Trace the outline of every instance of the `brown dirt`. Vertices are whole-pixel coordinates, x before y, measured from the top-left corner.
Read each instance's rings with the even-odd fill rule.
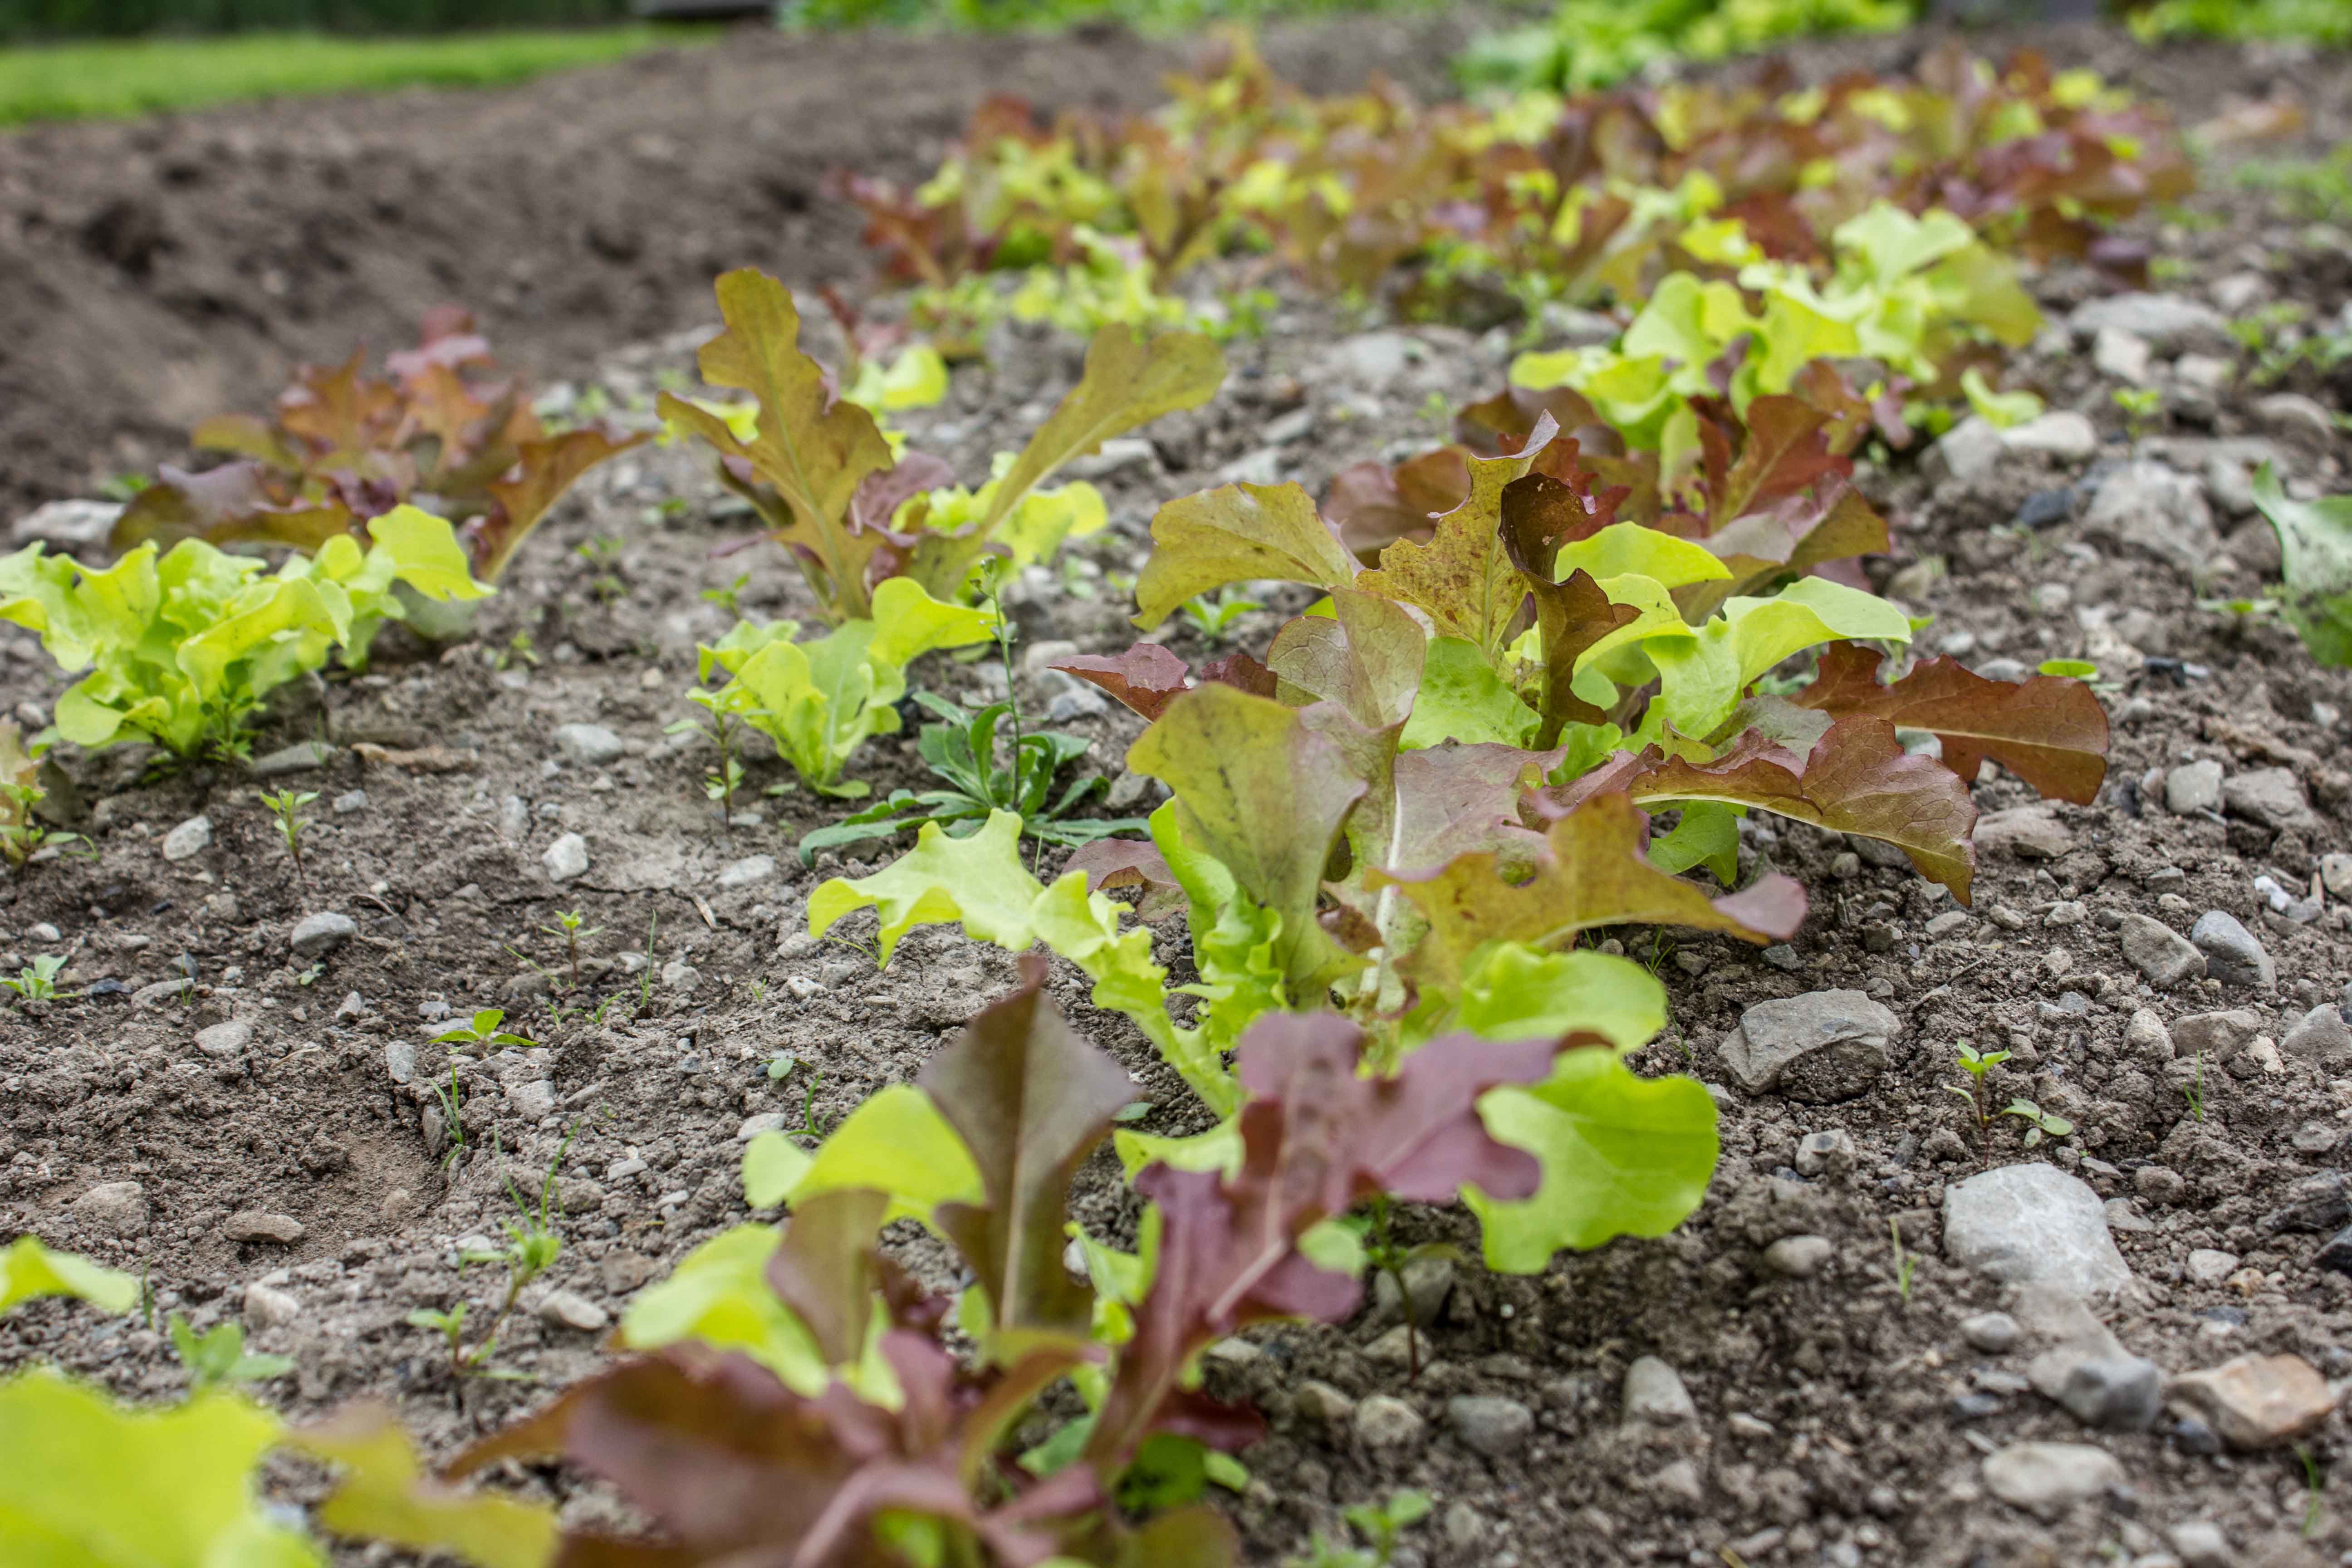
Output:
[[[1728,1082],[1717,1047],[1748,1005],[1836,985],[1872,991],[1903,1020],[1887,1072],[1862,1096],[1831,1105],[1723,1091],[1724,1160],[1706,1207],[1671,1238],[1616,1244],[1521,1279],[1457,1266],[1419,1380],[1376,1351],[1387,1321],[1276,1331],[1212,1360],[1213,1387],[1260,1402],[1275,1425],[1234,1508],[1256,1563],[1274,1563],[1397,1484],[1430,1491],[1437,1515],[1408,1535],[1399,1568],[1658,1563],[2166,1566],[2166,1531],[2196,1518],[2221,1522],[2243,1563],[2315,1566],[2352,1552],[2342,1412],[2305,1440],[2324,1478],[2320,1522],[2306,1537],[2303,1468],[2289,1451],[2213,1454],[2169,1413],[2145,1432],[2095,1432],[2021,1384],[2025,1358],[1971,1351],[1956,1325],[2004,1301],[2000,1286],[1939,1256],[1946,1187],[1989,1167],[2050,1157],[2147,1224],[2116,1233],[2138,1285],[2100,1312],[2127,1348],[2178,1374],[2249,1350],[2300,1353],[2338,1382],[2352,1375],[2352,1279],[2321,1270],[2294,1195],[2352,1164],[2352,1078],[2250,1049],[2210,1075],[2202,1119],[2128,1020],[2251,1005],[2273,1040],[2352,979],[2352,918],[2338,900],[2305,925],[2262,909],[2255,877],[2306,887],[2321,855],[2352,848],[2351,676],[2315,669],[2286,634],[2198,604],[2259,590],[2265,534],[2221,507],[2228,548],[2189,574],[2064,519],[2033,529],[2011,522],[2026,497],[2096,479],[2130,453],[2107,380],[2055,334],[2021,364],[2055,403],[2089,414],[2105,444],[2087,464],[2015,458],[1981,483],[1930,482],[1910,456],[1872,476],[1903,542],[1880,578],[1974,662],[2096,654],[2117,686],[2115,768],[2097,805],[2055,812],[2071,839],[2053,858],[1986,854],[1971,922],[1927,926],[1951,909],[1915,878],[1803,828],[1749,834],[1741,858],[1801,877],[1816,910],[1783,964],[1709,938],[1658,948],[1675,1022],[1639,1065]],[[669,447],[609,465],[528,548],[471,642],[289,694],[257,750],[310,738],[457,748],[464,772],[415,775],[342,751],[319,773],[306,897],[244,777],[203,769],[151,776],[130,749],[74,760],[98,852],[0,883],[0,973],[35,952],[69,952],[79,1000],[0,1010],[0,1225],[152,1274],[159,1307],[216,1321],[265,1281],[292,1294],[299,1315],[254,1335],[299,1364],[264,1395],[298,1416],[374,1394],[442,1452],[599,1363],[594,1339],[521,1314],[498,1361],[539,1385],[452,1380],[410,1310],[494,1299],[491,1272],[457,1260],[558,1157],[566,1250],[551,1281],[610,1310],[743,1211],[734,1138],[745,1116],[803,1108],[762,1069],[782,1050],[821,1068],[820,1122],[915,1072],[977,1001],[1011,984],[1011,959],[940,930],[909,936],[891,967],[803,934],[809,890],[861,862],[800,869],[793,839],[838,812],[798,793],[761,800],[766,823],[723,832],[698,790],[709,754],[663,736],[721,613],[698,596],[752,562],[707,556],[741,526],[690,454]],[[1137,569],[1150,511],[1246,457],[1318,489],[1336,468],[1433,433],[1422,407],[1491,391],[1511,345],[1441,328],[1411,328],[1422,356],[1386,385],[1352,379],[1329,345],[1374,323],[1291,299],[1209,408],[1152,428],[1157,459],[1106,481],[1115,526],[1077,550],[1072,581],[1019,606],[1024,635],[1108,652],[1129,640],[1110,574]],[[1010,333],[909,429],[970,475],[1024,434],[1074,370],[1067,345]],[[2344,303],[2340,261],[2265,203],[2224,189],[2194,204],[2224,221],[2167,237],[2190,296],[2245,269],[2330,315]],[[39,1302],[0,1323],[0,1367],[51,1359],[127,1394],[173,1395],[184,1379],[153,1331]],[[2273,986],[2150,989],[2119,953],[2113,922],[2134,912],[2181,928],[2209,908],[2239,916],[2278,963]],[[1982,1454],[2023,1438],[2100,1444],[2121,1460],[2130,1486],[2042,1522],[1985,1495]],[[2291,770],[2312,803],[2307,823],[2164,813],[2142,777],[2189,758]],[[2215,50],[2147,58],[2096,34],[2067,47],[2198,111],[2277,77],[2277,63]],[[1958,1039],[2017,1051],[1994,1085],[2074,1118],[2077,1136],[2028,1153],[2013,1123],[1979,1138],[1946,1089]],[[1192,1131],[1199,1113],[1126,1022],[1094,1012],[1066,968],[1056,997],[1161,1105],[1148,1131]],[[1307,1379],[1410,1404],[1427,1429],[1387,1454],[1318,1426],[1299,1395]],[[497,1005],[547,1048],[464,1065],[426,1041],[440,1013]],[[1660,1428],[1619,1420],[1620,1380],[1646,1353],[1680,1369],[1698,1418]],[[1451,1431],[1449,1399],[1495,1394],[1534,1412],[1526,1439],[1489,1458]],[[585,361],[581,375],[628,408],[684,352],[651,346]],[[2250,392],[2179,408],[2155,443],[2257,432]],[[0,700],[48,704],[63,684],[13,631],[0,641]],[[320,908],[349,914],[358,932],[316,967],[289,952],[291,924]],[[559,762],[551,731],[571,721],[610,726],[628,752],[603,768]],[[1116,1237],[1133,1211],[1106,1158],[1083,1175],[1080,1216]],[[602,928],[577,993],[542,927],[568,908]],[[2281,446],[2287,476],[2344,490],[2341,437]],[[1811,1279],[1775,1276],[1760,1250],[1801,1232],[1829,1237],[1832,1256]],[[119,1233],[76,1203],[100,1183],[141,1184],[144,1221]],[[797,579],[770,556],[745,597],[767,615],[807,610]],[[1139,726],[1118,712],[1072,720],[1109,774]],[[304,1225],[293,1245],[230,1240],[224,1221],[257,1208]],[[2352,77],[2297,71],[2325,132],[2341,126]],[[590,845],[586,877],[552,886],[540,856],[573,830]],[[878,743],[857,766],[880,786],[912,780],[911,747]],[[919,678],[960,698],[989,690],[987,668],[938,662]],[[202,812],[214,847],[169,863],[157,840]],[[1416,1213],[1407,1238],[1475,1242],[1464,1215]],[[1851,1168],[1799,1161],[1801,1136],[1849,1133]],[[1268,456],[1261,428],[1304,400],[1314,428]],[[456,1069],[465,1104],[458,1146],[428,1086]],[[228,1019],[253,1026],[248,1045],[207,1055],[194,1037]],[[574,545],[616,541],[617,597]],[[497,651],[528,629],[546,662],[499,670]],[[2238,1255],[2226,1280],[2188,1274],[2192,1247]],[[2090,283],[2056,271],[2036,280],[2055,312]],[[1887,1232],[1898,1220],[1917,1265],[1905,1295]],[[776,875],[723,887],[723,868],[771,855]],[[2025,804],[2014,780],[1978,788],[1985,811]],[[1276,619],[1263,613],[1235,633],[1261,648]],[[185,994],[133,995],[185,973]]]
[[[568,375],[615,344],[690,327],[709,317],[709,279],[728,268],[757,264],[797,285],[859,283],[870,275],[855,211],[824,195],[825,174],[842,166],[919,180],[986,95],[1013,92],[1049,108],[1139,110],[1160,100],[1164,73],[1191,63],[1188,48],[1107,26],[1055,37],[797,37],[744,29],[717,47],[662,52],[491,92],[433,91],[235,107],[138,121],[37,127],[0,135],[0,509],[91,490],[99,480],[174,452],[191,424],[227,408],[257,406],[284,384],[290,363],[407,344],[425,309],[451,299],[475,308],[493,342],[524,370]],[[1439,14],[1270,35],[1272,58],[1307,85],[1353,89],[1374,69],[1432,91],[1468,22]]]

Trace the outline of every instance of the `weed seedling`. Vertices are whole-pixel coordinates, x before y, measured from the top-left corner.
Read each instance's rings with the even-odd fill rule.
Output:
[[[601,933],[602,928],[583,929],[584,919],[583,914],[572,911],[557,913],[555,925],[541,928],[548,934],[561,937],[566,943],[572,988],[576,990],[581,984],[579,944],[583,938],[591,938]]]
[[[469,1022],[454,1027],[435,1037],[436,1043],[454,1045],[463,1051],[468,1047],[487,1055],[490,1047],[520,1047],[529,1048],[536,1045],[525,1037],[501,1029],[506,1014],[501,1009],[484,1009],[477,1012]]]
[[[442,1157],[445,1171],[464,1154],[465,1134],[462,1120],[463,1093],[453,1064],[446,1085],[437,1082],[433,1086],[448,1132],[449,1143]]]
[[[2115,388],[2111,397],[2126,416],[2128,433],[2135,440],[2144,436],[2152,426],[2162,406],[2162,391],[2154,387]]]
[[[2322,1472],[2315,1458],[2307,1446],[2296,1445],[2294,1451],[2304,1469],[2306,1488],[2306,1504],[2301,1532],[2305,1541],[2315,1539],[2320,1532],[2326,1516]]]
[[[37,955],[13,978],[0,978],[0,983],[26,1001],[45,1001],[53,999],[58,994],[56,981],[68,961],[61,956]]]
[[[1964,1084],[1945,1086],[1948,1091],[1962,1099],[1970,1108],[1980,1138],[1989,1127],[1990,1119],[1985,1097],[1985,1079],[1990,1068],[2010,1058],[2007,1051],[1979,1053],[1970,1043],[1963,1041],[1957,1046],[1956,1065],[1969,1076]]]
[[[1308,1556],[1290,1560],[1288,1568],[1385,1568],[1393,1562],[1403,1531],[1428,1516],[1433,1505],[1426,1494],[1408,1489],[1399,1489],[1381,1504],[1361,1504],[1344,1510],[1343,1519],[1371,1543],[1366,1548],[1341,1547],[1328,1541],[1319,1531],[1313,1537]]]
[[[1239,587],[1228,587],[1213,595],[1204,595],[1182,605],[1179,609],[1185,620],[1203,639],[1213,643],[1223,639],[1234,625],[1243,616],[1264,607],[1261,602],[1251,598]]]
[[[517,631],[507,645],[493,656],[492,663],[495,669],[502,672],[519,665],[536,668],[541,662],[532,638],[529,631]]]
[[[273,794],[263,794],[257,798],[272,813],[299,883],[307,889],[307,876],[301,855],[301,835],[311,820],[299,815],[301,808],[314,803],[318,797],[317,792],[301,792],[288,789]]]
[[[2032,1101],[2018,1098],[2000,1113],[2004,1117],[2016,1117],[2028,1123],[2022,1142],[2030,1149],[2039,1144],[2044,1138],[2063,1138],[2074,1131],[2074,1125],[2070,1120],[2043,1110]]]
[[[2189,1111],[2194,1120],[2200,1123],[2205,1120],[2206,1098],[2202,1067],[2201,1050],[2194,1056],[2192,1063],[2192,1079],[2182,1087]]]
[[[461,1300],[446,1312],[423,1308],[408,1315],[410,1324],[442,1333],[449,1348],[455,1375],[522,1376],[482,1370],[484,1363],[495,1352],[500,1333],[526,1289],[552,1267],[562,1253],[562,1240],[556,1226],[555,1184],[558,1171],[577,1131],[576,1126],[562,1140],[543,1177],[536,1207],[509,1183],[508,1189],[518,1215],[502,1223],[507,1243],[498,1250],[461,1253],[459,1265],[477,1262],[502,1263],[507,1268],[507,1284],[500,1304],[481,1339],[467,1350],[465,1329],[467,1304]]]
[[[1384,1194],[1373,1200],[1366,1226],[1364,1247],[1367,1261],[1377,1272],[1388,1275],[1397,1292],[1400,1313],[1407,1330],[1409,1380],[1417,1380],[1420,1368],[1418,1336],[1420,1326],[1415,1320],[1412,1300],[1407,1288],[1406,1270],[1414,1263],[1432,1258],[1458,1258],[1458,1250],[1449,1245],[1434,1243],[1407,1247],[1394,1238],[1391,1227],[1391,1205]]]
[[[203,1335],[197,1335],[182,1314],[174,1312],[169,1315],[168,1328],[175,1353],[189,1373],[192,1394],[239,1384],[265,1381],[293,1370],[293,1359],[283,1355],[247,1353],[242,1328],[235,1321],[224,1321]]]
[[[703,779],[706,798],[722,805],[724,825],[731,829],[735,814],[734,797],[744,783],[745,773],[738,753],[744,712],[753,699],[739,685],[732,684],[718,690],[698,689],[688,692],[688,699],[711,715],[709,724],[691,718],[678,721],[667,728],[666,734],[701,734],[711,742],[720,753],[718,766]]]
[[[747,572],[740,574],[727,586],[703,589],[698,596],[703,600],[718,605],[730,620],[740,620],[741,616],[740,599],[740,593],[749,582],[751,574]]]

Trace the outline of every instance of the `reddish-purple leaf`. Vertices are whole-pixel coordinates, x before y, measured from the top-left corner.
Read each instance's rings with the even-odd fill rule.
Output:
[[[1051,667],[1096,685],[1147,720],[1157,720],[1173,698],[1188,689],[1189,669],[1183,659],[1160,643],[1138,642],[1124,653],[1114,657],[1079,656],[1059,660]]]

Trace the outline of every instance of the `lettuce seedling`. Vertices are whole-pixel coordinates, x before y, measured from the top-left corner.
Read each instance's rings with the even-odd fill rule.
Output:
[[[2283,612],[2315,660],[2333,668],[2352,666],[2352,497],[2335,497],[2306,502],[2287,498],[2272,466],[2266,463],[2256,474],[2252,488],[2256,505],[2273,530],[2282,550]]]
[[[1171,332],[1150,339],[1123,327],[1106,328],[1092,342],[1082,379],[1021,450],[978,496],[931,499],[953,479],[944,462],[919,453],[898,453],[866,406],[836,395],[828,373],[797,346],[801,321],[791,292],[773,278],[747,268],[721,276],[716,287],[726,330],[699,351],[705,382],[751,395],[751,405],[722,408],[664,394],[658,406],[674,431],[700,440],[717,451],[720,481],[751,503],[800,566],[830,624],[842,628],[876,616],[876,594],[890,579],[911,579],[937,599],[959,601],[983,553],[1016,554],[1005,533],[1028,525],[1045,529],[1047,554],[1072,524],[1028,518],[1026,510],[1042,483],[1066,462],[1153,418],[1203,403],[1221,384],[1225,366],[1214,344],[1196,334]]]
[[[321,668],[339,650],[348,667],[360,668],[383,624],[407,616],[395,583],[438,602],[479,598],[493,591],[475,580],[447,521],[404,506],[369,521],[367,548],[345,533],[326,540],[310,556],[294,556],[271,574],[258,559],[227,554],[204,541],[185,539],[159,558],[153,543],[142,544],[102,572],[33,545],[0,560],[0,617],[34,629],[61,669],[89,672],[60,698],[54,716],[57,734],[90,749],[134,737],[151,740],[184,758],[207,747],[242,754],[244,721],[273,689]]]
[[[304,365],[267,417],[227,416],[202,424],[191,437],[198,449],[235,454],[235,460],[199,473],[167,466],[126,505],[109,542],[118,554],[151,542],[264,542],[313,552],[336,537],[368,538],[372,521],[425,499],[456,523],[474,575],[494,583],[521,542],[585,471],[650,437],[588,425],[554,435],[546,431],[520,379],[502,375],[467,313],[445,309],[428,315],[418,347],[389,356],[383,380],[364,374],[362,353],[332,369]]]
[[[79,834],[56,828],[36,819],[36,813],[47,794],[39,778],[47,745],[38,738],[28,747],[14,720],[0,720],[0,856],[12,868],[21,868],[46,847],[62,847],[83,842]]]

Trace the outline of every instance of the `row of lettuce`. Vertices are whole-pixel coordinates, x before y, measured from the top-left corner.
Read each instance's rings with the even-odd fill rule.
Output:
[[[1140,629],[1237,582],[1301,584],[1307,605],[1264,647],[1194,669],[1162,642],[1062,663],[1144,720],[1126,764],[1168,787],[1145,838],[1105,838],[1041,880],[1007,812],[921,835],[896,862],[811,896],[813,933],[875,910],[879,962],[925,923],[1024,956],[1024,979],[908,1084],[874,1095],[813,1150],[772,1132],[745,1152],[746,1201],[791,1215],[720,1233],[633,1301],[618,1334],[628,1356],[430,1476],[382,1410],[296,1429],[234,1391],[138,1412],[44,1370],[0,1383],[0,1543],[30,1561],[312,1563],[321,1548],[253,1490],[263,1457],[285,1449],[338,1467],[317,1526],[485,1564],[794,1562],[1209,1565],[1242,1560],[1232,1528],[1202,1500],[1259,1426],[1200,1386],[1200,1352],[1256,1321],[1345,1319],[1359,1302],[1370,1222],[1393,1200],[1466,1205],[1491,1268],[1538,1272],[1560,1251],[1672,1230],[1701,1202],[1717,1154],[1714,1102],[1698,1081],[1628,1066],[1669,1017],[1655,975],[1599,943],[1616,928],[1677,925],[1763,944],[1798,931],[1805,891],[1770,870],[1742,880],[1739,819],[1756,810],[1890,845],[1964,900],[1973,874],[1971,784],[1990,761],[2049,796],[2087,804],[2105,778],[2107,721],[2079,680],[1995,681],[1909,650],[1915,625],[1857,570],[1888,531],[1853,481],[1857,450],[1909,438],[1905,409],[1982,386],[2039,321],[2011,256],[2071,250],[2128,266],[2107,225],[2174,181],[2162,132],[2095,82],[1946,62],[1947,82],[1843,83],[1811,95],[1571,101],[1521,139],[1388,97],[1307,101],[1244,59],[1101,149],[1080,129],[968,144],[952,181],[895,208],[935,224],[894,243],[942,291],[1118,227],[1164,266],[1264,244],[1310,276],[1356,266],[1432,288],[1486,268],[1606,289],[1626,319],[1611,344],[1519,362],[1510,388],[1461,413],[1454,443],[1348,474],[1321,502],[1297,485],[1227,485],[1161,506],[1136,593]],[[233,462],[164,475],[125,510],[110,569],[27,551],[0,561],[0,616],[33,627],[78,682],[57,710],[64,741],[236,750],[268,690],[337,657],[356,666],[380,626],[484,595],[567,485],[652,433],[587,425],[551,434],[463,321],[446,318],[378,380],[352,364],[305,375],[271,414],[201,433]],[[1091,486],[1049,483],[1070,459],[1216,394],[1225,365],[1211,337],[1161,321],[1099,323],[1076,388],[976,485],[887,427],[889,411],[939,394],[940,357],[846,321],[855,364],[819,365],[788,289],[751,270],[719,279],[723,331],[700,353],[706,397],[662,395],[664,438],[697,442],[793,562],[821,627],[749,620],[703,650],[693,700],[772,742],[780,763],[822,795],[853,796],[860,745],[895,729],[917,658],[998,637],[997,587],[1106,521]],[[1073,965],[1197,1099],[1189,1137],[1120,1126],[1137,1087],[1049,1002],[1039,945]],[[457,1484],[500,1459],[555,1457],[614,1485],[661,1541],[566,1531],[550,1507]],[[131,1310],[135,1286],[25,1238],[6,1254],[0,1301],[59,1292]],[[1077,1169],[1108,1138],[1141,1204],[1131,1239],[1087,1233],[1068,1208]],[[970,1284],[944,1298],[895,1263],[879,1237],[893,1219],[922,1222],[961,1256]],[[1181,916],[1190,978],[1172,978],[1153,928]],[[291,546],[276,571],[226,546]]]

